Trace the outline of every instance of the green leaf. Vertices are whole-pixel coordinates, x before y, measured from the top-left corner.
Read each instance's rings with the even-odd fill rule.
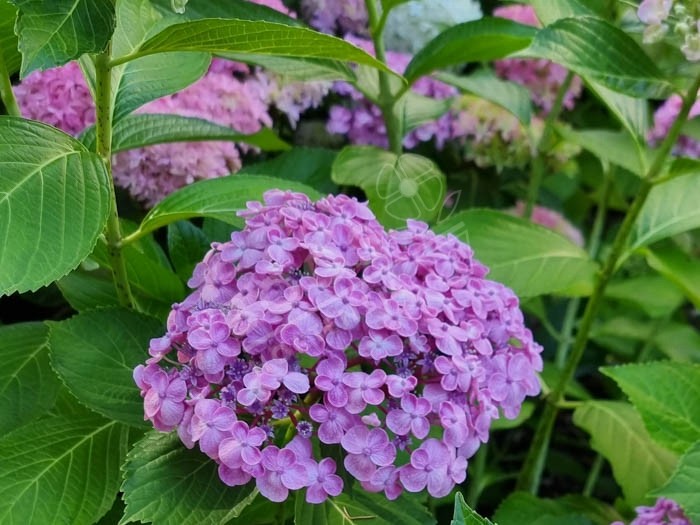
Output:
[[[596,15],[596,12],[587,4],[585,0],[557,0],[555,3],[550,0],[531,0],[531,4],[535,10],[538,18],[542,25],[547,26],[560,19],[577,16],[585,16]]]
[[[475,511],[468,506],[460,492],[457,492],[455,496],[454,512],[452,522],[451,520],[451,525],[494,525],[491,521],[481,516]]]
[[[504,57],[512,53],[526,48],[531,42],[537,31],[532,27],[501,18],[485,17],[481,19],[456,25],[444,31],[429,42],[415,55],[403,74],[410,84],[419,78],[436,70],[465,63],[487,61]]]
[[[215,53],[237,52],[247,54],[305,58],[322,58],[352,62],[371,66],[398,76],[395,72],[359,48],[339,38],[319,33],[307,28],[259,20],[207,18],[169,26],[147,40],[133,53],[124,57],[123,60],[130,60],[152,54],[177,51],[199,51]]]
[[[144,234],[176,221],[196,217],[210,217],[235,225],[240,225],[244,222],[236,216],[236,212],[245,208],[247,202],[253,200],[261,200],[264,192],[273,189],[289,190],[304,193],[314,200],[320,198],[319,193],[302,183],[269,177],[244,175],[235,175],[221,178],[195,182],[169,195],[153,208],[143,220],[139,228],[139,233]]]
[[[646,135],[649,125],[649,106],[646,100],[629,96],[612,90],[594,81],[588,81],[588,88],[607,106],[610,111],[630,134],[637,144],[642,148],[646,143]]]
[[[352,496],[343,493],[337,497],[331,498],[325,503],[328,524],[361,525],[365,523],[375,525],[433,525],[435,521],[429,510],[415,500],[415,495],[403,494],[388,506],[386,498],[383,494],[371,493],[358,490],[353,492]]]
[[[37,69],[45,69],[62,65],[87,53],[98,53],[106,48],[115,27],[114,4],[112,0],[53,0],[49,3],[41,0],[12,0],[19,10],[16,28],[19,39],[19,49],[22,54],[21,76],[25,77],[31,72]]]
[[[0,439],[0,455],[3,459],[3,467],[0,471],[0,486],[3,496],[0,500],[0,522],[7,523],[46,525],[57,524],[91,525],[109,510],[119,489],[120,477],[119,468],[126,455],[133,429],[114,421],[110,421],[84,409],[77,409],[76,414],[50,416],[24,426]]]
[[[157,144],[177,142],[208,141],[230,141],[246,143],[259,148],[264,151],[278,151],[290,149],[289,145],[283,141],[269,128],[264,128],[259,132],[251,134],[242,134],[228,127],[222,126],[203,119],[175,115],[157,114],[140,114],[127,116],[118,121],[114,127],[112,149],[113,153]],[[96,143],[95,127],[91,126],[81,135],[80,140],[89,150],[94,150]]]
[[[524,125],[528,125],[531,119],[532,107],[529,90],[518,84],[502,80],[486,69],[482,69],[468,76],[459,76],[445,72],[437,73],[436,78],[461,90],[480,97],[499,106],[513,114]]]
[[[527,297],[551,293],[558,293],[566,295],[588,295],[591,291],[597,266],[584,250],[562,235],[526,220],[499,211],[483,209],[473,209],[458,213],[437,224],[434,229],[438,233],[452,233],[471,246],[474,250],[476,258],[490,268],[489,278],[503,283],[513,289],[517,295]]]
[[[693,258],[674,245],[663,246],[645,249],[647,263],[667,279],[678,286],[682,290],[684,294],[696,307],[700,308],[700,263],[697,259]]]
[[[587,525],[591,522],[579,513],[573,511],[560,501],[551,499],[544,499],[525,492],[514,492],[509,495],[499,506],[494,516],[494,521],[499,525],[546,524],[564,523],[574,525]]]
[[[674,361],[700,363],[700,333],[693,327],[683,323],[670,322],[660,329],[654,335],[654,341],[658,349]]]
[[[637,147],[631,136],[626,131],[613,131],[605,129],[597,129],[575,130],[562,126],[558,126],[557,131],[565,140],[586,149],[602,161],[619,166],[639,176],[643,176],[643,169],[637,151]]]
[[[515,419],[508,419],[502,413],[498,419],[493,420],[490,427],[490,431],[505,430],[516,428],[523,424],[525,422],[532,416],[535,407],[534,403],[527,401],[523,402],[523,403],[520,411]]]
[[[171,3],[173,11],[179,14],[183,14],[185,12],[187,3],[188,3],[188,0],[171,0]]]
[[[355,82],[357,77],[353,70],[345,63],[333,60],[308,58],[295,58],[239,53],[222,53],[217,56],[232,60],[260,66],[279,75],[283,76],[285,81],[298,81],[298,82],[323,80],[328,81],[340,81]]]
[[[105,271],[86,271],[79,269],[72,272],[56,282],[58,287],[66,300],[72,308],[79,312],[110,306],[118,306],[119,302],[116,295],[116,291],[111,274]]]
[[[206,253],[210,248],[210,243],[202,230],[188,221],[178,221],[169,225],[167,229],[167,239],[169,255],[178,275],[183,281],[187,281],[192,275],[193,270],[197,263],[201,261]]]
[[[288,16],[275,9],[246,0],[228,0],[224,2],[216,0],[201,0],[188,4],[186,11],[178,15],[173,15],[171,7],[171,0],[147,0],[159,13],[166,16],[175,23],[212,18],[237,19],[254,21],[261,20],[299,27],[303,27],[304,23]]]
[[[394,114],[402,125],[403,136],[422,124],[434,121],[447,112],[452,104],[452,99],[437,99],[425,96],[409,91],[400,98],[393,107]]]
[[[109,196],[107,175],[104,165],[97,156],[87,151],[82,144],[54,128],[36,122],[10,117],[0,117],[0,248],[0,295],[37,289],[61,277],[77,266],[91,251],[106,222],[109,205]]]
[[[382,14],[387,13],[392,9],[397,6],[407,2],[411,0],[380,0],[382,8]]]
[[[659,69],[632,38],[620,29],[601,19],[586,16],[561,19],[537,32],[530,46],[520,56],[547,59],[562,65],[587,79],[603,85],[609,89],[635,97],[652,98],[664,98],[674,91],[672,86],[663,76]]]
[[[0,54],[9,75],[13,75],[20,69],[21,63],[21,56],[18,50],[18,39],[14,32],[14,28],[17,14],[17,9],[7,0],[0,0]]]
[[[667,237],[700,227],[700,181],[700,172],[671,179],[656,186],[652,189],[644,205],[636,222],[632,233],[630,250],[645,246]]]
[[[694,523],[700,523],[700,441],[698,441],[686,451],[680,460],[678,466],[667,483],[662,487],[652,492],[651,495],[655,497],[664,497],[672,499],[681,505],[684,510],[687,517]]]
[[[661,486],[668,478],[677,462],[677,456],[653,441],[647,432],[639,415],[631,405],[622,402],[606,401],[589,401],[574,411],[574,423],[591,434],[591,447],[602,455],[610,462],[615,479],[622,489],[628,503],[632,506],[653,502],[645,495],[652,489]]]
[[[303,183],[322,193],[338,193],[338,187],[331,179],[331,169],[337,155],[336,151],[320,148],[296,147],[272,159],[248,165],[238,172],[239,175],[263,175],[282,178]]]
[[[683,295],[677,287],[669,285],[668,281],[663,277],[651,274],[625,278],[612,281],[605,290],[605,296],[636,307],[651,317],[659,317],[668,316],[680,307],[684,300]]]
[[[43,414],[53,406],[60,384],[54,372],[50,368],[47,346],[48,328],[40,323],[20,323],[0,327],[0,339],[2,346],[0,353],[3,359],[3,365],[0,374],[0,437]]]
[[[413,154],[405,154],[398,156],[392,153],[375,147],[365,146],[348,146],[339,153],[333,165],[332,178],[336,184],[359,186],[368,198],[370,208],[385,227],[404,228],[407,219],[414,219],[430,222],[437,218],[443,207],[446,185],[445,177],[436,165],[428,158]]]
[[[129,453],[124,468],[124,482],[121,488],[126,508],[122,524],[141,521],[161,525],[191,523],[199,525],[222,524],[238,516],[244,508],[252,502],[257,493],[252,483],[241,487],[228,487],[219,479],[216,463],[198,450],[189,450],[180,442],[176,433],[167,434],[151,432],[138,442]]]
[[[640,414],[651,437],[665,447],[680,454],[696,441],[700,439],[700,365],[693,365],[686,363],[655,362],[602,368],[601,372],[614,380],[623,391]]]
[[[143,401],[133,380],[133,369],[148,357],[147,351],[150,339],[164,334],[164,328],[159,320],[122,308],[108,308],[79,314],[64,321],[50,323],[50,336],[51,362],[72,394],[81,402],[90,408],[109,418],[134,426],[144,427]]]

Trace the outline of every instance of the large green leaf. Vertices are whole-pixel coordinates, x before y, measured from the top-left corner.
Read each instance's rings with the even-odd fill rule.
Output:
[[[81,143],[53,128],[36,122],[10,117],[0,117],[0,269],[0,295],[37,289],[61,277],[77,266],[90,252],[106,222],[109,205],[108,179],[104,165],[97,156],[89,152]]]
[[[455,496],[453,519],[452,518],[451,525],[494,525],[491,521],[481,516],[474,510],[468,506],[460,492],[457,492]]]
[[[458,76],[451,73],[443,72],[436,75],[439,80],[498,105],[513,114],[523,125],[528,125],[530,121],[532,110],[529,91],[524,87],[512,82],[501,80],[488,70],[482,69],[468,76]]]
[[[275,9],[247,0],[227,0],[223,2],[216,0],[200,0],[188,4],[186,11],[177,15],[173,15],[171,7],[171,0],[148,0],[161,14],[176,22],[180,22],[210,18],[237,19],[254,21],[261,20],[299,27],[305,26],[302,21],[290,17]]]
[[[474,248],[475,257],[491,269],[489,277],[510,287],[520,296],[534,296],[550,293],[559,293],[569,295],[585,295],[591,292],[597,266],[585,251],[560,234],[525,220],[500,211],[481,209],[474,209],[458,213],[437,224],[434,229],[438,233],[452,233]]]
[[[342,185],[352,185],[362,188],[369,201],[369,206],[382,224],[387,227],[404,228],[407,219],[415,219],[430,222],[438,217],[443,207],[446,185],[445,177],[435,163],[429,159],[415,154],[398,155],[375,147],[363,146],[348,146],[340,152],[333,165],[332,178],[335,183]]]
[[[405,70],[404,75],[409,82],[413,82],[421,77],[439,69],[471,62],[481,62],[501,58],[527,47],[537,32],[535,28],[501,18],[485,17],[481,19],[456,25],[444,31],[429,42],[415,55]]]
[[[374,67],[397,75],[393,71],[370,55],[357,47],[339,38],[319,33],[307,28],[259,20],[207,18],[169,26],[147,40],[135,51],[119,60],[131,60],[144,56],[159,53],[179,51],[196,51],[216,53],[232,52],[259,55],[306,58],[322,58],[354,62]]]
[[[585,16],[596,15],[595,11],[591,9],[590,2],[587,3],[586,0],[557,0],[555,3],[550,0],[532,0],[530,2],[535,10],[537,17],[542,24],[546,26],[562,18],[566,18],[576,16]]]
[[[601,19],[587,16],[561,19],[539,31],[528,48],[519,54],[528,57],[548,59],[560,64],[584,77],[608,88],[631,96],[649,98],[664,98],[673,91],[672,87],[652,61],[632,38],[620,29]]]
[[[3,360],[3,365],[0,374],[0,436],[28,422],[47,411],[54,403],[60,382],[50,367],[47,347],[48,331],[47,327],[40,323],[21,323],[0,327],[0,354]]]
[[[623,402],[605,401],[591,401],[585,403],[574,411],[574,423],[591,434],[591,446],[610,462],[615,479],[622,489],[626,500],[631,505],[647,504],[652,502],[647,494],[651,489],[661,486],[668,478],[677,463],[677,456],[652,440],[645,428],[641,418],[631,405]]]
[[[274,189],[290,190],[304,193],[314,200],[320,198],[320,194],[308,186],[297,182],[262,176],[234,175],[229,177],[200,181],[185,187],[167,196],[145,216],[137,233],[144,234],[176,221],[193,217],[210,217],[235,225],[240,225],[244,222],[236,216],[236,212],[245,208],[247,202],[253,200],[261,200],[264,192]]]
[[[643,176],[643,169],[634,139],[626,131],[614,131],[606,129],[597,129],[575,130],[560,125],[556,130],[565,139],[587,150],[598,157],[601,161],[619,166],[639,176]]]
[[[180,442],[176,433],[167,434],[151,432],[138,442],[129,453],[124,468],[124,482],[121,488],[126,509],[122,523],[143,522],[161,525],[180,525],[186,523],[201,525],[216,525],[223,524],[238,516],[245,507],[250,504],[257,494],[252,483],[242,487],[228,487],[219,479],[216,463],[196,449],[189,450]]]
[[[659,496],[669,498],[680,504],[683,508],[687,517],[694,523],[700,523],[700,441],[697,441],[694,445],[690,447],[680,459],[678,466],[667,483],[662,487],[652,492],[651,496]]]
[[[498,525],[544,524],[549,523],[553,524],[560,523],[570,525],[587,525],[592,523],[579,513],[569,508],[562,502],[550,499],[543,499],[526,492],[513,492],[499,506],[493,518]]]
[[[259,132],[251,134],[242,134],[228,127],[222,126],[206,120],[177,115],[157,114],[141,114],[125,116],[114,125],[112,149],[113,153],[163,143],[201,141],[231,141],[240,142],[252,145],[265,151],[278,151],[290,149],[289,145],[283,141],[269,128],[264,128]],[[94,150],[96,143],[95,127],[91,126],[81,135],[80,139],[89,150]]]
[[[700,308],[700,261],[696,258],[691,257],[675,245],[670,244],[667,246],[662,246],[645,249],[646,259],[649,265],[670,281],[675,284],[682,290],[684,294],[696,307]]]
[[[21,61],[21,56],[18,50],[18,39],[14,32],[14,27],[17,14],[17,9],[7,0],[0,0],[0,54],[7,70],[8,74],[12,75],[20,69]]]
[[[591,91],[596,94],[601,101],[607,106],[610,111],[630,134],[640,147],[646,144],[646,135],[649,124],[649,106],[646,100],[629,96],[612,90],[596,82],[589,81],[588,86]]]
[[[651,191],[642,209],[633,229],[631,243],[631,249],[648,245],[661,239],[700,227],[700,181],[700,172],[674,178],[655,186]]]
[[[145,426],[143,414],[143,402],[133,380],[133,369],[145,360],[150,339],[162,335],[164,328],[159,321],[136,312],[119,308],[108,308],[79,314],[65,321],[50,323],[50,337],[51,363],[76,398],[90,408],[112,419],[134,426]]]
[[[341,81],[353,82],[357,79],[354,71],[345,63],[333,60],[308,58],[296,58],[240,53],[222,53],[217,56],[245,63],[262,66],[267,70],[283,76],[285,81],[317,81],[321,80],[330,81]]]
[[[50,416],[24,426],[0,439],[0,454],[3,464],[0,470],[0,488],[3,496],[0,500],[0,522],[10,524],[35,525],[50,525],[54,524],[91,525],[109,510],[118,491],[121,477],[119,469],[126,455],[131,437],[135,431],[115,421],[111,421],[85,409],[74,407],[74,412],[69,415]]]
[[[624,392],[640,414],[651,437],[667,448],[680,454],[696,441],[700,439],[700,365],[693,365],[686,363],[655,362],[650,363],[601,368],[602,372],[613,379]]]
[[[35,69],[44,69],[61,65],[86,53],[95,53],[103,51],[106,47],[114,30],[115,23],[114,2],[110,0],[54,0],[47,2],[40,0],[13,0],[19,11],[16,28],[19,37],[19,49],[23,55],[21,71],[22,78]]]
[[[691,362],[700,363],[700,333],[694,327],[684,323],[670,322],[654,333],[654,342],[658,349],[668,357],[675,361],[682,362]]]
[[[110,272],[100,269],[89,271],[79,269],[70,273],[55,283],[71,307],[78,312],[104,307],[120,305],[116,293],[116,289]]]
[[[657,275],[650,274],[618,279],[612,282],[606,287],[605,296],[637,307],[651,317],[660,317],[669,316],[684,302],[683,294],[677,286],[670,286],[666,279]]]

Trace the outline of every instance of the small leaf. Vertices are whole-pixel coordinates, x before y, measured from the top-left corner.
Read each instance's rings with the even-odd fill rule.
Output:
[[[98,53],[105,49],[114,30],[115,24],[114,2],[110,0],[53,0],[49,3],[41,0],[12,0],[19,10],[16,27],[17,33],[20,37],[19,47],[23,56],[21,72],[23,78],[36,69],[45,69],[62,65],[87,53]]]
[[[119,303],[111,273],[104,271],[92,271],[90,272],[79,269],[72,272],[56,282],[58,287],[66,300],[72,308],[79,312],[110,306],[118,306]]]
[[[585,251],[560,234],[525,220],[500,211],[481,209],[474,209],[458,213],[434,226],[436,233],[452,233],[472,247],[476,258],[490,268],[489,278],[503,283],[513,289],[517,295],[529,297],[550,293],[585,295],[591,292],[597,266]]]
[[[600,129],[574,130],[570,128],[559,126],[556,131],[567,141],[577,145],[589,151],[601,160],[621,167],[639,176],[643,176],[643,166],[641,165],[634,140],[626,131],[615,131]]]
[[[197,263],[201,261],[206,253],[210,248],[210,243],[202,230],[188,221],[178,221],[169,225],[167,229],[167,239],[169,255],[178,275],[183,281],[187,281],[192,275],[193,270]]]
[[[340,152],[333,165],[332,178],[336,184],[359,186],[368,198],[370,208],[385,227],[404,228],[407,219],[414,219],[430,222],[437,218],[443,207],[446,184],[445,177],[436,165],[428,158],[413,154],[404,154],[400,156],[378,148],[366,146],[348,146]]]
[[[700,522],[700,440],[693,444],[681,458],[677,467],[671,477],[665,485],[651,493],[652,496],[656,496],[669,498],[680,504],[684,510],[687,517],[694,523]]]
[[[388,12],[395,7],[404,3],[408,2],[410,0],[380,0],[382,8],[382,12],[383,14],[387,12]]]
[[[126,508],[122,524],[140,521],[162,525],[190,523],[201,525],[216,525],[225,523],[239,515],[255,498],[257,493],[253,483],[240,487],[228,487],[219,479],[216,463],[197,450],[189,450],[180,442],[176,433],[167,434],[151,432],[138,442],[129,453],[124,468],[124,482],[121,488]]]
[[[87,151],[81,143],[52,127],[32,121],[2,116],[0,120],[0,247],[0,295],[35,290],[56,280],[75,268],[91,251],[106,222],[109,205],[108,179],[104,165],[97,156]]]
[[[257,133],[249,134],[239,133],[232,129],[203,119],[175,115],[157,114],[140,114],[126,116],[117,122],[113,129],[113,138],[112,149],[113,153],[157,144],[177,142],[208,141],[231,141],[249,144],[259,148],[264,151],[278,151],[290,149],[289,145],[283,141],[269,128],[264,128]],[[95,127],[91,126],[81,134],[80,140],[89,150],[94,150],[96,143]]]
[[[551,499],[544,499],[525,492],[514,492],[509,495],[499,506],[494,516],[494,521],[499,525],[508,525],[535,524],[540,525],[562,523],[574,525],[589,525],[590,521],[579,513],[573,511],[560,501]]]
[[[311,188],[301,183],[262,176],[236,175],[220,178],[195,182],[169,195],[153,208],[143,220],[139,228],[140,233],[148,233],[175,221],[195,217],[210,217],[235,225],[240,225],[244,222],[236,216],[236,212],[244,209],[248,201],[261,200],[264,192],[274,189],[290,190],[304,193],[314,200],[320,198],[319,194]]]
[[[587,16],[596,15],[597,13],[591,9],[591,5],[587,5],[586,0],[557,0],[555,3],[550,0],[531,0],[531,3],[536,13],[538,18],[542,25],[546,26],[560,19],[577,16]]]
[[[20,69],[21,63],[21,55],[18,50],[18,39],[14,32],[14,28],[17,15],[17,9],[7,0],[0,0],[0,54],[9,75],[13,75]]]
[[[675,361],[682,362],[691,362],[700,363],[700,333],[693,327],[683,323],[670,322],[658,330],[654,335],[654,341],[658,349],[668,357]]]
[[[2,347],[3,366],[0,371],[0,436],[4,435],[48,411],[53,405],[59,388],[60,382],[50,367],[47,347],[48,331],[47,327],[40,323],[20,323],[0,327],[0,339]]]
[[[652,438],[665,447],[677,453],[682,453],[700,437],[700,365],[693,365],[686,363],[654,362],[650,363],[601,368],[602,373],[612,378],[625,393],[642,417],[646,428]]]
[[[630,250],[651,244],[659,240],[693,229],[700,227],[700,181],[700,171],[693,174],[677,177],[657,185],[651,191],[642,209],[633,229]]]
[[[667,279],[679,287],[687,298],[698,308],[700,308],[700,264],[698,260],[690,256],[674,245],[668,245],[645,250],[647,263]]]
[[[660,71],[634,40],[622,30],[601,19],[593,17],[578,17],[561,19],[537,32],[530,46],[519,55],[527,57],[548,59],[565,67],[588,79],[615,91],[635,97],[652,98],[664,98],[673,92],[672,85],[665,79]]]
[[[394,113],[402,125],[403,134],[406,134],[419,126],[436,120],[448,111],[452,103],[452,99],[437,99],[425,96],[409,91],[400,98],[395,104],[393,109]]]
[[[482,69],[468,76],[459,76],[446,72],[438,73],[435,77],[446,83],[491,102],[505,109],[514,115],[524,125],[529,125],[532,111],[529,91],[519,84],[502,80],[486,69]]]
[[[150,339],[162,335],[165,329],[159,321],[139,313],[119,308],[108,308],[79,314],[64,321],[50,323],[50,343],[52,364],[73,395],[85,405],[107,417],[134,426],[144,427],[143,403],[133,379],[133,369],[145,360]]]
[[[429,42],[415,55],[407,67],[404,73],[405,78],[411,83],[433,71],[451,66],[474,62],[481,62],[501,58],[527,47],[536,33],[535,28],[517,23],[503,18],[483,17],[485,18],[456,25],[444,31]]]
[[[591,91],[596,94],[628,132],[640,147],[646,146],[646,135],[649,125],[649,106],[646,100],[629,96],[612,90],[594,81],[588,81],[588,86]]]
[[[451,525],[494,525],[491,521],[481,516],[475,511],[468,506],[460,492],[457,492],[455,496],[454,512],[452,522],[451,520]]]
[[[663,484],[668,478],[677,462],[677,456],[659,445],[650,438],[639,415],[632,406],[624,402],[604,401],[589,401],[574,411],[574,423],[591,434],[591,447],[602,455],[610,462],[615,479],[622,489],[628,503],[632,506],[653,503],[647,494],[650,490]]]
[[[120,477],[119,468],[125,458],[130,439],[136,432],[115,421],[109,421],[90,411],[76,407],[75,414],[50,416],[24,426],[0,439],[0,455],[3,459],[3,467],[0,471],[0,522],[33,525],[73,524],[78,525],[91,525],[109,510],[119,489]]]
[[[343,493],[337,497],[331,498],[325,503],[329,523],[335,524],[340,523],[351,525],[360,525],[364,523],[371,523],[375,525],[431,525],[436,522],[428,509],[416,501],[416,495],[404,493],[396,500],[387,505],[386,497],[382,494],[372,493],[358,490],[353,492],[352,496]]]
[[[668,281],[661,276],[653,275],[639,275],[641,276],[621,278],[610,283],[605,290],[605,296],[634,306],[644,312],[650,317],[659,317],[668,316],[680,307],[684,300],[683,295],[677,286],[669,286]]]

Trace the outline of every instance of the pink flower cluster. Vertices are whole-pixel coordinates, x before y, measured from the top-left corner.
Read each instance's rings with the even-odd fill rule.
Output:
[[[166,335],[151,341],[147,363],[136,368],[133,375],[144,399],[145,416],[159,431],[177,430],[185,446],[198,447],[218,464],[220,478],[228,485],[243,485],[253,479],[261,493],[272,501],[285,501],[289,491],[306,487],[306,501],[316,504],[343,490],[334,459],[313,453],[312,439],[326,445],[340,445],[344,455],[343,466],[367,491],[384,493],[393,500],[404,490],[444,496],[465,479],[467,460],[487,438],[491,421],[499,417],[516,418],[525,397],[540,392],[536,371],[542,370],[541,349],[525,326],[516,295],[502,284],[485,279],[487,268],[473,258],[472,250],[454,236],[435,235],[424,223],[409,221],[407,230],[386,232],[366,205],[344,195],[327,197],[313,204],[305,195],[275,190],[265,193],[264,203],[252,202],[239,215],[246,219],[245,229],[231,233],[231,242],[214,244],[187,284],[195,290],[169,314]]]
[[[546,60],[524,59],[503,59],[495,62],[495,68],[498,75],[505,79],[521,84],[529,89],[533,102],[546,113],[550,111],[554,103],[558,91],[567,76],[567,71],[564,67]],[[524,24],[538,27],[541,25],[532,6],[515,4],[494,9],[493,16],[509,19]],[[563,106],[568,109],[573,109],[576,99],[580,96],[582,89],[582,80],[575,76],[564,98]]]
[[[686,517],[681,507],[675,501],[665,498],[659,498],[652,507],[642,506],[636,508],[637,516],[629,525],[692,525],[691,521]],[[620,521],[610,524],[613,525],[625,525]]]
[[[336,83],[333,91],[340,95],[349,97],[349,105],[331,105],[327,128],[329,132],[346,135],[352,144],[371,145],[387,148],[388,144],[386,129],[380,108],[367,99],[356,88],[344,82]],[[453,115],[449,111],[435,120],[421,125],[407,134],[402,142],[406,148],[413,148],[421,142],[426,142],[434,139],[437,147],[441,149],[447,140],[452,139],[452,125]],[[423,96],[439,100],[447,99],[456,96],[458,92],[455,88],[429,77],[422,77],[412,87],[413,92]],[[403,73],[411,59],[409,54],[387,51],[386,55],[387,65],[396,72]],[[373,44],[367,40],[348,35],[345,39],[370,53],[374,54]]]
[[[368,36],[368,17],[364,0],[301,0],[301,13],[311,26],[322,32],[332,34],[342,34],[351,33],[364,36]]]
[[[535,223],[562,234],[578,246],[583,247],[585,242],[581,231],[572,224],[560,213],[545,207],[535,205],[532,210],[531,221]],[[507,211],[512,214],[519,217],[523,217],[525,213],[525,201],[518,201],[514,207]]]
[[[651,145],[657,145],[665,138],[680,112],[682,105],[682,98],[678,95],[674,94],[668,99],[655,111],[654,116],[653,126],[646,136]],[[681,135],[674,146],[673,153],[679,156],[684,156],[694,158],[700,158],[700,142],[691,137],[685,135]],[[695,102],[691,108],[689,118],[693,118],[700,115],[700,102]]]

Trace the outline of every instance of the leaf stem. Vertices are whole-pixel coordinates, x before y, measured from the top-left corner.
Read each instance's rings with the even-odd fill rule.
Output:
[[[384,71],[377,71],[379,78],[380,95],[379,96],[379,106],[385,123],[389,146],[389,150],[398,155],[402,154],[402,143],[403,139],[401,125],[397,117],[394,112],[394,107],[396,100],[392,94],[389,79],[389,74]],[[376,2],[376,0],[365,0],[376,58],[386,65],[386,54],[383,39],[383,34],[384,24],[379,18]]]
[[[13,92],[9,74],[3,56],[2,50],[0,50],[0,97],[2,100],[8,115],[17,117],[21,117],[21,113]]]
[[[592,465],[588,476],[585,483],[582,495],[586,497],[591,497],[599,478],[602,467],[604,463],[604,459],[601,454],[597,454],[594,461]]]
[[[561,113],[565,96],[570,86],[574,76],[573,72],[569,71],[564,81],[559,88],[553,105],[545,120],[541,137],[537,144],[534,158],[532,164],[530,183],[528,187],[528,193],[525,208],[524,217],[530,219],[534,207],[539,193],[540,187],[544,178],[545,166],[545,155],[549,152],[551,138],[554,128],[554,123]]]
[[[106,51],[95,56],[96,83],[95,92],[96,114],[96,151],[102,160],[109,175],[110,209],[105,234],[113,278],[119,302],[122,306],[133,308],[134,303],[131,291],[121,246],[122,239],[118,213],[114,183],[112,176],[111,156],[112,152],[112,124],[111,71],[109,63],[110,47]]]
[[[700,88],[700,76],[698,76],[684,97],[683,104],[678,116],[661,145],[651,166],[642,181],[639,189],[615,237],[610,251],[597,278],[593,292],[586,305],[572,349],[558,382],[548,397],[529,451],[517,482],[516,489],[528,491],[533,494],[537,493],[546,458],[549,443],[559,409],[558,406],[563,399],[566,386],[573,377],[586,348],[590,332],[601,304],[606,287],[624,253],[630,233],[649,194],[654,185],[655,178],[661,173],[667,158],[679,136]]]

